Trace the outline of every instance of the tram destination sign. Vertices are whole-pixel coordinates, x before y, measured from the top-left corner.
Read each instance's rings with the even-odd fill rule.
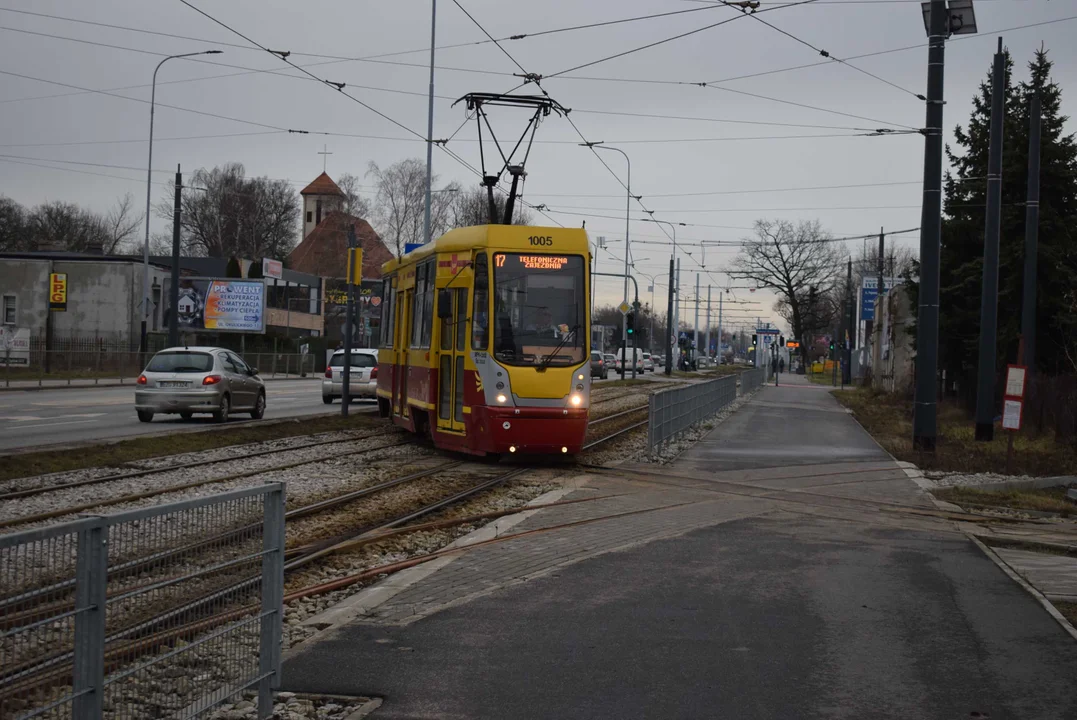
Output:
[[[543,270],[558,271],[565,267],[569,261],[568,256],[544,255],[502,254],[495,255],[495,267],[504,268],[511,271],[524,269],[529,270]]]

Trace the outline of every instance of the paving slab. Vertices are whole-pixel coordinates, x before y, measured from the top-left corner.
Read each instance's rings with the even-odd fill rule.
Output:
[[[1077,603],[1077,558],[1008,548],[994,548],[995,552],[1020,575],[1051,600],[1064,600]]]

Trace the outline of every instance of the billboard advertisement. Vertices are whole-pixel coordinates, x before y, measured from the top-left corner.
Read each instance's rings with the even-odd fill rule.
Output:
[[[266,286],[262,279],[223,279],[188,277],[180,279],[177,308],[178,324],[181,331],[204,330],[214,332],[239,333],[265,333]]]

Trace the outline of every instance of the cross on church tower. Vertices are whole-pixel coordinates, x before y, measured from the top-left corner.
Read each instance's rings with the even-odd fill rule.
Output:
[[[334,153],[327,150],[327,145],[323,145],[323,151],[319,151],[317,154],[323,155],[323,172],[325,172],[327,168],[327,156]]]

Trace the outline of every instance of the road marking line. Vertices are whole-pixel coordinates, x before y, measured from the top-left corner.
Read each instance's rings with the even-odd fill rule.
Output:
[[[57,422],[53,422],[37,425],[30,425],[20,426],[20,429],[26,429],[44,427],[51,427],[61,425],[84,424],[89,424],[95,422],[92,420],[79,420],[77,421]]]

